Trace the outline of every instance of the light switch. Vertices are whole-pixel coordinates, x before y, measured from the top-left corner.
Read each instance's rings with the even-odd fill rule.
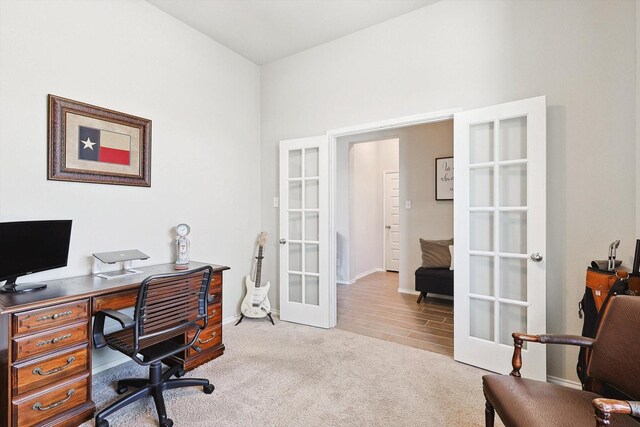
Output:
[[[274,197],[273,200],[273,206],[274,208],[278,208],[279,206],[279,199],[278,197]]]
[[[412,204],[411,200],[406,200],[405,203],[405,207],[406,209],[410,209],[412,208]]]

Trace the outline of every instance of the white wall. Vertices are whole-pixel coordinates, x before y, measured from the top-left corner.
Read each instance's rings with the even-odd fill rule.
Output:
[[[635,237],[635,163],[635,88],[636,14],[634,1],[598,2],[552,1],[458,1],[443,1],[335,41],[267,65],[262,68],[262,220],[264,229],[277,235],[277,210],[272,207],[272,197],[277,194],[277,142],[283,139],[324,134],[328,130],[402,116],[459,107],[467,109],[541,95],[547,95],[548,182],[547,283],[548,332],[580,333],[581,323],[577,316],[577,302],[584,290],[584,271],[590,259],[603,256],[610,241],[621,238],[620,254],[627,265],[631,261]],[[576,349],[549,347],[549,375],[575,380]],[[271,258],[265,266],[265,274],[276,278],[276,260]],[[613,191],[615,202],[595,202]]]
[[[350,263],[350,270],[349,281],[354,280],[367,274],[384,268],[384,257],[383,250],[384,246],[383,189],[383,171],[388,170],[397,170],[399,158],[398,139],[390,139],[352,144],[350,152],[349,209],[349,237],[348,248]],[[339,144],[347,143],[339,140]]]
[[[249,274],[255,239],[260,227],[260,207],[257,195],[260,191],[260,69],[255,65],[143,1],[3,1],[0,9],[0,220],[69,218],[74,220],[68,267],[22,278],[22,282],[89,274],[91,253],[123,249],[138,248],[151,256],[149,264],[172,262],[173,227],[180,222],[191,224],[191,259],[231,266],[231,270],[224,273],[224,317],[236,314],[242,295],[242,275]],[[47,181],[47,97],[49,93],[152,119],[152,176],[150,188]]]
[[[350,279],[353,280],[380,267],[382,259],[381,248],[379,237],[380,220],[378,191],[379,183],[376,179],[378,171],[378,159],[377,146],[373,143],[362,143],[353,145],[350,152],[350,238],[349,242],[350,274]]]

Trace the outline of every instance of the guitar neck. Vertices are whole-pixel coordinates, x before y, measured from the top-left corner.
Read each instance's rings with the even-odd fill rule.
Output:
[[[256,273],[255,283],[255,287],[258,288],[260,287],[261,275],[261,270],[263,255],[263,246],[261,245],[260,244],[257,258]]]

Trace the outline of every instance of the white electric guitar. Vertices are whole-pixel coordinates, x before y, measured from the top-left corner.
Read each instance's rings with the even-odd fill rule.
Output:
[[[261,286],[261,270],[263,255],[263,248],[266,241],[267,232],[261,232],[257,240],[259,247],[256,266],[256,273],[255,282],[252,281],[250,275],[245,276],[246,295],[241,305],[241,317],[235,325],[239,324],[245,316],[252,318],[261,318],[268,317],[274,325],[273,319],[271,315],[270,304],[268,297],[268,292],[271,284],[268,282],[263,286]]]

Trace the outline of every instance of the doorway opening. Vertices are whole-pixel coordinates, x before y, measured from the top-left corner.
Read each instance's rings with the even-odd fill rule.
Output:
[[[335,164],[335,194],[334,219],[336,242],[336,281],[337,327],[358,333],[448,355],[453,357],[453,305],[450,297],[431,294],[418,304],[414,281],[414,271],[423,264],[419,239],[449,239],[453,237],[453,200],[436,200],[435,159],[453,156],[453,119],[445,120],[342,136],[336,139]]]

